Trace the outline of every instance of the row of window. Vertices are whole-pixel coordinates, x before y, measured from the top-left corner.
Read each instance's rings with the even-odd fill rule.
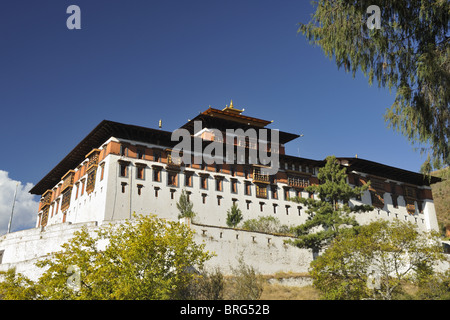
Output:
[[[121,182],[121,192],[124,193],[127,191],[128,183],[126,182]],[[176,200],[175,192],[178,190],[174,189],[169,189],[170,195],[171,200]],[[157,198],[159,197],[161,189],[158,187],[154,187],[154,197]],[[137,193],[140,197],[142,194],[142,190],[144,186],[141,184],[137,184]],[[272,204],[274,214],[278,213],[279,209],[279,206],[276,202]],[[206,204],[207,200],[208,194],[204,193],[201,193],[202,200],[202,204]],[[284,205],[286,216],[291,212],[291,205]],[[221,195],[217,195],[217,206],[221,206],[223,198]],[[259,207],[261,212],[264,212],[264,208],[267,204],[264,202],[259,202]],[[247,210],[250,210],[252,202],[251,200],[245,200]],[[302,207],[301,206],[297,206],[298,215],[300,216]],[[239,200],[235,198],[232,198],[233,206]],[[188,200],[190,200],[191,191],[187,191]]]
[[[275,185],[259,184],[255,183],[255,196],[259,198],[268,198],[269,191],[272,199],[278,199],[278,187]],[[167,186],[178,187],[180,184],[180,179],[181,173],[177,171],[167,170]],[[209,190],[210,175],[209,173],[199,173],[199,186],[201,190]],[[153,165],[152,168],[152,181],[157,182],[162,182],[162,172],[163,168],[161,166]],[[220,175],[213,176],[215,191],[224,191],[224,177]],[[193,187],[194,171],[184,171],[184,187]],[[119,162],[120,169],[119,172],[119,177],[128,178],[130,167],[128,162]],[[145,180],[145,167],[142,165],[136,164],[136,179],[141,180]],[[230,192],[234,194],[238,193],[238,178],[230,178]],[[244,195],[252,196],[252,182],[248,181],[244,181]],[[283,188],[284,200],[288,200],[290,196],[289,191],[290,188]],[[301,190],[296,190],[295,196],[301,197]],[[311,197],[314,195],[310,194],[308,195]]]

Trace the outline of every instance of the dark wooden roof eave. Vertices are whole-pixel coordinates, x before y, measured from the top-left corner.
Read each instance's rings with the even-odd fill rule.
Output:
[[[70,152],[45,176],[30,190],[30,194],[41,195],[47,190],[53,188],[56,184],[60,182],[61,178],[68,170],[76,168],[85,158],[85,155],[89,153],[93,148],[98,148],[111,137],[148,142],[155,142],[155,138],[165,145],[170,145],[171,139],[171,132],[115,122],[107,120],[103,120]]]
[[[358,158],[353,158],[339,157],[338,160],[347,162],[348,172],[353,171],[358,171],[377,176],[384,177],[388,179],[395,180],[416,185],[428,185],[433,184],[441,181],[441,179],[433,176],[429,179],[423,174],[402,169],[367,160]]]
[[[194,121],[205,121],[206,123],[211,122],[215,123],[219,122],[228,129],[232,129],[234,130],[240,128],[244,130],[251,129],[259,130],[260,129],[275,130],[275,129],[256,127],[258,126],[247,125],[237,122],[225,119],[214,117],[210,115],[201,113],[193,119],[181,126],[181,128],[186,129],[192,134],[194,134]],[[299,137],[301,135],[286,132],[278,130],[279,134],[279,141],[281,144],[285,144]],[[219,130],[222,128],[218,128]]]

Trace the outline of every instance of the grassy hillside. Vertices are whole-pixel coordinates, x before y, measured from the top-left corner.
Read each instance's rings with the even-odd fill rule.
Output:
[[[450,225],[450,167],[443,169],[432,173],[433,176],[441,177],[444,181],[432,185],[432,189],[433,195],[437,216],[438,221],[441,228],[444,226]]]

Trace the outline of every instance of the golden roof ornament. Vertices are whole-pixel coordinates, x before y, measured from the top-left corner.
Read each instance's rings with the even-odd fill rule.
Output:
[[[241,114],[245,109],[240,110],[235,108],[234,109],[233,102],[231,99],[229,107],[227,104],[226,107],[221,111],[224,111],[236,114]]]

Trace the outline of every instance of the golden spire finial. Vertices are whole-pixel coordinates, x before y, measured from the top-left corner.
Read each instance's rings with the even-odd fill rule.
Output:
[[[233,108],[233,101],[231,99],[230,104],[230,106],[228,107]]]

